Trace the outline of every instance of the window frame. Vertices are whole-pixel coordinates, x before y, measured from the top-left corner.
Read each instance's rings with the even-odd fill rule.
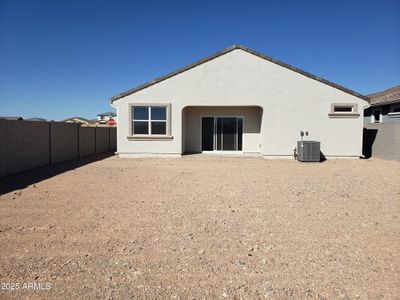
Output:
[[[390,112],[388,113],[388,117],[391,118],[400,118],[400,111],[398,112],[393,111],[396,109],[400,109],[400,103],[398,104],[391,104],[390,107]]]
[[[358,111],[358,104],[354,103],[331,103],[330,113],[327,115],[331,118],[357,118],[361,115],[360,114]],[[335,111],[336,106],[337,107],[350,107],[351,109],[351,111]]]
[[[129,113],[129,133],[128,140],[172,140],[171,131],[171,103],[130,103],[128,107]],[[166,117],[165,121],[163,120],[152,120],[151,115],[151,107],[166,107]],[[148,120],[142,120],[140,119],[134,120],[134,116],[133,113],[134,107],[148,107],[149,111],[148,112]],[[134,134],[134,121],[141,121],[148,122],[148,134]],[[151,134],[151,122],[165,122],[166,126],[166,134]]]

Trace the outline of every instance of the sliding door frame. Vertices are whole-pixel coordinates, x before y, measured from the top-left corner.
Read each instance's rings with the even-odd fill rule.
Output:
[[[212,153],[216,152],[223,153],[227,153],[231,152],[238,153],[243,153],[244,151],[244,147],[245,143],[244,134],[245,120],[244,116],[240,115],[241,116],[233,115],[201,115],[200,118],[200,151],[203,153]],[[217,150],[217,119],[219,118],[236,118],[236,148],[238,148],[238,139],[239,135],[238,130],[238,119],[242,119],[242,150]],[[202,138],[202,126],[203,118],[214,118],[214,122],[213,143],[213,150],[211,151],[205,150],[207,151],[203,151]],[[223,146],[223,133],[221,139],[221,143]]]

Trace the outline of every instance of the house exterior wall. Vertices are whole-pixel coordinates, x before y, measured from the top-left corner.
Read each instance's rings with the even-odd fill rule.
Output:
[[[379,123],[392,123],[390,122],[400,123],[400,113],[394,113],[392,112],[394,107],[399,107],[400,103],[398,103],[394,104],[384,105],[371,107],[366,109],[364,113],[364,124],[369,124],[373,123],[372,117],[371,116],[374,110],[380,110],[381,112],[381,122]]]
[[[359,157],[362,153],[363,110],[368,104],[366,101],[320,82],[312,79],[242,50],[237,49],[158,83],[114,101],[113,106],[116,107],[119,121],[117,135],[117,151],[121,156],[159,154],[173,154],[180,155],[184,150],[185,144],[182,137],[183,127],[183,109],[188,106],[259,106],[263,110],[261,126],[261,142],[260,153],[267,157],[292,156],[296,141],[300,139],[299,131],[309,131],[308,139],[321,141],[321,150],[325,156],[342,156]],[[171,103],[170,121],[172,140],[162,141],[128,141],[131,123],[129,109],[134,103]],[[332,103],[356,103],[360,116],[356,118],[329,118]]]
[[[365,154],[368,156],[377,157],[390,160],[395,160],[400,161],[400,122],[390,122],[386,123],[365,124],[364,140],[365,138],[364,145],[368,153]]]

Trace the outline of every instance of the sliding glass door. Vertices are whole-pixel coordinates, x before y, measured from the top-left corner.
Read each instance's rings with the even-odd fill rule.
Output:
[[[210,151],[214,150],[219,151],[241,151],[242,149],[243,121],[243,117],[202,117],[202,151]]]
[[[203,117],[202,120],[202,151],[213,151],[214,149],[214,117]]]

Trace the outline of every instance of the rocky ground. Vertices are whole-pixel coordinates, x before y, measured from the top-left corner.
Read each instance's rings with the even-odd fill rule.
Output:
[[[146,299],[232,298],[241,299],[270,298],[355,299],[400,298],[400,163],[376,159],[366,160],[330,160],[320,164],[309,164],[286,160],[267,161],[260,158],[186,156],[172,159],[120,159],[112,157],[81,166],[71,163],[51,169],[41,169],[1,180],[3,193],[0,197],[0,298],[61,299]]]

